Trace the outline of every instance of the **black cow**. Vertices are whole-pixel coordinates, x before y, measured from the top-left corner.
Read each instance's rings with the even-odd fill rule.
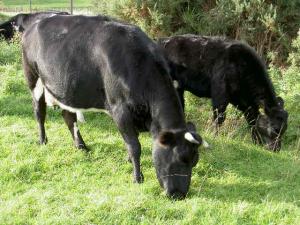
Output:
[[[42,19],[56,15],[66,15],[70,14],[66,12],[50,11],[48,12],[41,12],[25,14],[24,13],[20,14],[15,15],[17,16],[12,17],[7,21],[1,24],[0,25],[0,37],[2,36],[4,39],[8,41],[12,39],[16,31],[22,32],[27,28],[34,23],[39,21]]]
[[[287,127],[287,123],[288,113],[284,110],[282,98],[276,96],[273,86],[269,78],[264,64],[254,50],[249,46],[239,41],[228,40],[220,37],[215,37],[199,36],[189,34],[185,35],[180,35],[167,38],[163,38],[158,41],[159,45],[165,49],[165,53],[172,66],[171,76],[177,81],[179,95],[183,105],[184,105],[183,91],[187,90],[199,97],[205,97],[212,98],[212,104],[217,131],[225,119],[225,111],[228,104],[230,103],[243,112],[248,123],[252,128],[252,137],[255,143],[266,144],[269,149],[276,150],[280,150],[281,144],[281,138]],[[259,106],[263,106],[266,115],[260,115],[259,110]]]
[[[172,84],[168,66],[157,45],[148,38],[138,27],[113,20],[107,17],[99,16],[94,17],[78,16],[56,16],[42,20],[25,31],[22,42],[23,52],[23,64],[29,87],[33,94],[34,110],[39,126],[41,145],[47,142],[44,125],[46,113],[46,104],[57,104],[63,109],[62,114],[75,142],[76,147],[85,149],[86,146],[76,125],[77,120],[76,113],[86,110],[98,110],[105,109],[111,115],[124,139],[127,147],[129,158],[133,164],[133,173],[134,181],[139,183],[143,181],[143,177],[140,167],[141,146],[138,137],[139,132],[149,130],[154,140],[153,151],[153,157],[158,180],[169,196],[184,197],[188,190],[191,178],[191,173],[198,160],[198,147],[202,142],[201,137],[197,134],[193,125],[185,122],[183,111],[177,94]]]

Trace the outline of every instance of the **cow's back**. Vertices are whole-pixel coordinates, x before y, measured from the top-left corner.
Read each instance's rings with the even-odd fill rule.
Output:
[[[37,67],[42,82],[53,96],[66,105],[77,108],[103,108],[106,100],[115,101],[115,99],[122,99],[125,101],[138,101],[145,89],[149,89],[151,85],[147,87],[149,78],[149,71],[153,70],[153,76],[159,71],[154,71],[158,64],[164,64],[163,60],[157,52],[155,46],[146,35],[136,27],[131,25],[123,24],[106,17],[62,16],[49,17],[32,26],[29,30],[25,32],[23,40],[23,46],[28,63],[33,67]],[[161,65],[161,69],[165,70],[165,65]],[[143,67],[147,64],[147,68]]]
[[[100,95],[103,95],[101,76],[96,76],[99,72],[96,65],[92,62],[89,49],[92,48],[91,43],[83,36],[90,30],[74,29],[75,24],[70,24],[62,18],[58,18],[54,17],[45,19],[38,23],[33,25],[29,30],[25,32],[23,39],[23,48],[29,64],[38,72],[42,82],[50,93],[59,101],[64,104],[76,108],[99,108],[103,107],[103,100]],[[92,97],[90,96],[98,96],[98,98]]]

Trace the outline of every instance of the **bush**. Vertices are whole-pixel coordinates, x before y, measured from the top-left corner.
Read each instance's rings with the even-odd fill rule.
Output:
[[[95,7],[94,11],[114,16],[127,21],[134,23],[139,26],[152,37],[168,36],[173,34],[192,33],[204,35],[225,35],[235,39],[241,39],[246,41],[257,50],[258,53],[277,65],[280,65],[286,62],[291,41],[296,35],[300,22],[300,2],[296,0],[285,1],[285,0],[272,1],[268,0],[252,0],[248,1],[242,0],[229,0],[225,1],[219,0],[193,0],[191,1],[183,0],[113,0],[109,1],[93,0]]]

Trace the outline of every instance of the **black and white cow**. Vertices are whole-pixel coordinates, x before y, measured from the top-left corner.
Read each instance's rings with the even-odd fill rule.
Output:
[[[153,149],[153,158],[158,180],[169,196],[178,197],[183,197],[187,194],[190,183],[192,169],[198,161],[198,146],[205,143],[197,133],[193,124],[185,122],[183,111],[176,91],[173,87],[169,74],[169,69],[157,45],[148,38],[138,27],[113,20],[107,17],[99,16],[94,17],[78,16],[56,16],[42,20],[25,31],[22,42],[24,72],[33,96],[34,110],[39,126],[41,145],[47,142],[44,125],[46,113],[46,104],[54,104],[59,106],[63,109],[62,114],[75,142],[76,147],[85,149],[86,147],[77,126],[76,113],[87,110],[107,110],[115,122],[126,144],[129,158],[133,164],[133,173],[134,181],[139,183],[143,181],[143,177],[140,166],[141,147],[138,138],[139,132],[149,130],[154,140]]]
[[[170,61],[172,69],[171,75],[178,86],[178,92],[183,105],[184,101],[183,94],[185,90],[189,91],[199,97],[207,97],[212,99],[212,105],[217,129],[222,124],[225,119],[225,111],[228,104],[230,103],[243,112],[248,123],[252,128],[252,137],[255,143],[266,144],[269,149],[274,150],[280,150],[281,146],[281,138],[287,127],[288,114],[284,109],[283,99],[276,96],[273,86],[269,78],[264,64],[254,50],[249,46],[239,41],[229,40],[219,37],[200,36],[188,34],[186,35],[180,35],[167,38],[163,38],[158,41],[159,45],[164,48],[167,59]],[[261,115],[259,111],[260,106],[263,106],[265,115]]]
[[[47,12],[41,12],[25,14],[24,13],[20,14],[15,15],[17,16],[12,17],[7,21],[1,24],[0,25],[0,37],[2,37],[6,40],[8,41],[12,39],[16,31],[21,32],[22,32],[34,23],[39,21],[45,18],[50,17],[56,15],[67,15],[70,13],[64,12],[54,11],[51,11]]]

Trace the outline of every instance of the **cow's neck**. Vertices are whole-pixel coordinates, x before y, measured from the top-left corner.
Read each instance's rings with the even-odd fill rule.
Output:
[[[152,120],[151,124],[150,131],[153,137],[156,137],[161,131],[172,130],[176,130],[185,129],[186,123],[185,125],[184,113],[174,89],[170,93],[164,92],[159,93],[159,91],[154,95],[156,95],[151,105],[151,114]]]

